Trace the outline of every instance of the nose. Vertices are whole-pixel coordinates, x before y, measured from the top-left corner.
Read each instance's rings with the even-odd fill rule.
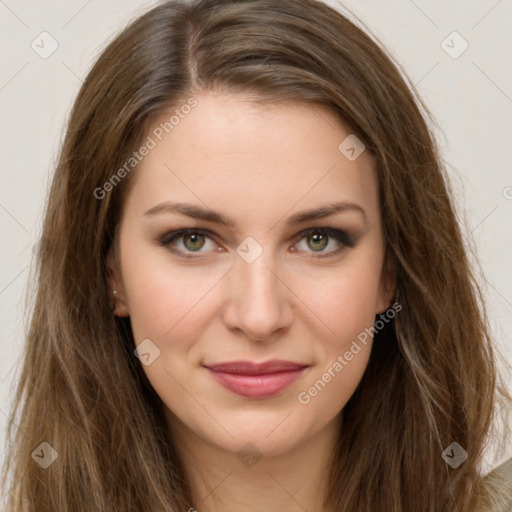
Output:
[[[240,257],[236,257],[233,269],[229,272],[226,284],[228,299],[224,314],[224,322],[231,330],[241,330],[249,338],[259,341],[267,340],[275,336],[275,332],[284,330],[291,325],[293,316],[292,305],[294,295],[290,284],[286,282],[286,277],[275,264],[273,256],[270,252],[265,251],[254,261],[249,263]]]

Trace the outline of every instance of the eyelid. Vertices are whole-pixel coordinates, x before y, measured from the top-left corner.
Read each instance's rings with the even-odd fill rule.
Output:
[[[172,230],[160,237],[158,237],[158,241],[165,245],[169,244],[170,242],[187,234],[191,233],[195,233],[204,235],[215,240],[216,238],[216,234],[207,229],[199,228],[184,228],[182,229]]]
[[[300,240],[306,236],[310,233],[318,232],[319,233],[325,234],[337,240],[341,243],[352,248],[355,244],[355,237],[351,236],[344,230],[339,229],[335,228],[325,227],[312,227],[303,230],[296,235],[293,240],[296,241]]]

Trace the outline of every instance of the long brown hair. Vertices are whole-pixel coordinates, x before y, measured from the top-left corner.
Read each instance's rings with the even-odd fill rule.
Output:
[[[106,254],[113,245],[125,196],[137,166],[113,177],[148,136],[148,127],[156,117],[206,92],[254,93],[256,101],[298,100],[327,106],[361,139],[377,160],[381,208],[388,256],[397,276],[396,300],[404,309],[376,336],[367,370],[343,412],[343,425],[330,474],[326,506],[340,512],[394,511],[405,512],[473,511],[493,500],[501,485],[486,486],[480,468],[499,396],[508,396],[500,384],[481,296],[454,210],[446,172],[429,124],[435,122],[406,76],[375,40],[340,13],[316,0],[199,0],[164,2],[137,19],[107,46],[86,78],[74,104],[48,198],[34,281],[36,286],[22,367],[9,426],[10,451],[4,479],[10,511],[184,511],[193,506],[189,484],[162,415],[161,403],[133,354],[134,342],[128,319],[113,317],[108,296]],[[440,454],[455,441],[467,452],[467,459],[454,470]],[[58,458],[46,470],[36,463],[37,452]]]

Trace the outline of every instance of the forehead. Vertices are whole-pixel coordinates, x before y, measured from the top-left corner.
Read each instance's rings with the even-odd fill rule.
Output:
[[[185,201],[223,211],[230,216],[239,216],[242,223],[244,213],[261,218],[265,212],[272,217],[295,209],[300,210],[331,202],[346,200],[361,204],[370,215],[378,215],[378,194],[374,159],[366,149],[354,161],[346,157],[344,140],[353,135],[327,107],[305,102],[283,102],[275,104],[257,104],[249,97],[238,95],[197,95],[197,106],[181,111],[179,105],[157,118],[146,135],[152,140],[152,148],[136,168],[126,206],[139,216],[162,200]]]

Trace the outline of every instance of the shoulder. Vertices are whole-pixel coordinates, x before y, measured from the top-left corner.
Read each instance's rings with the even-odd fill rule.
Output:
[[[512,457],[502,463],[483,477],[483,489],[485,496],[477,512],[512,512]]]

